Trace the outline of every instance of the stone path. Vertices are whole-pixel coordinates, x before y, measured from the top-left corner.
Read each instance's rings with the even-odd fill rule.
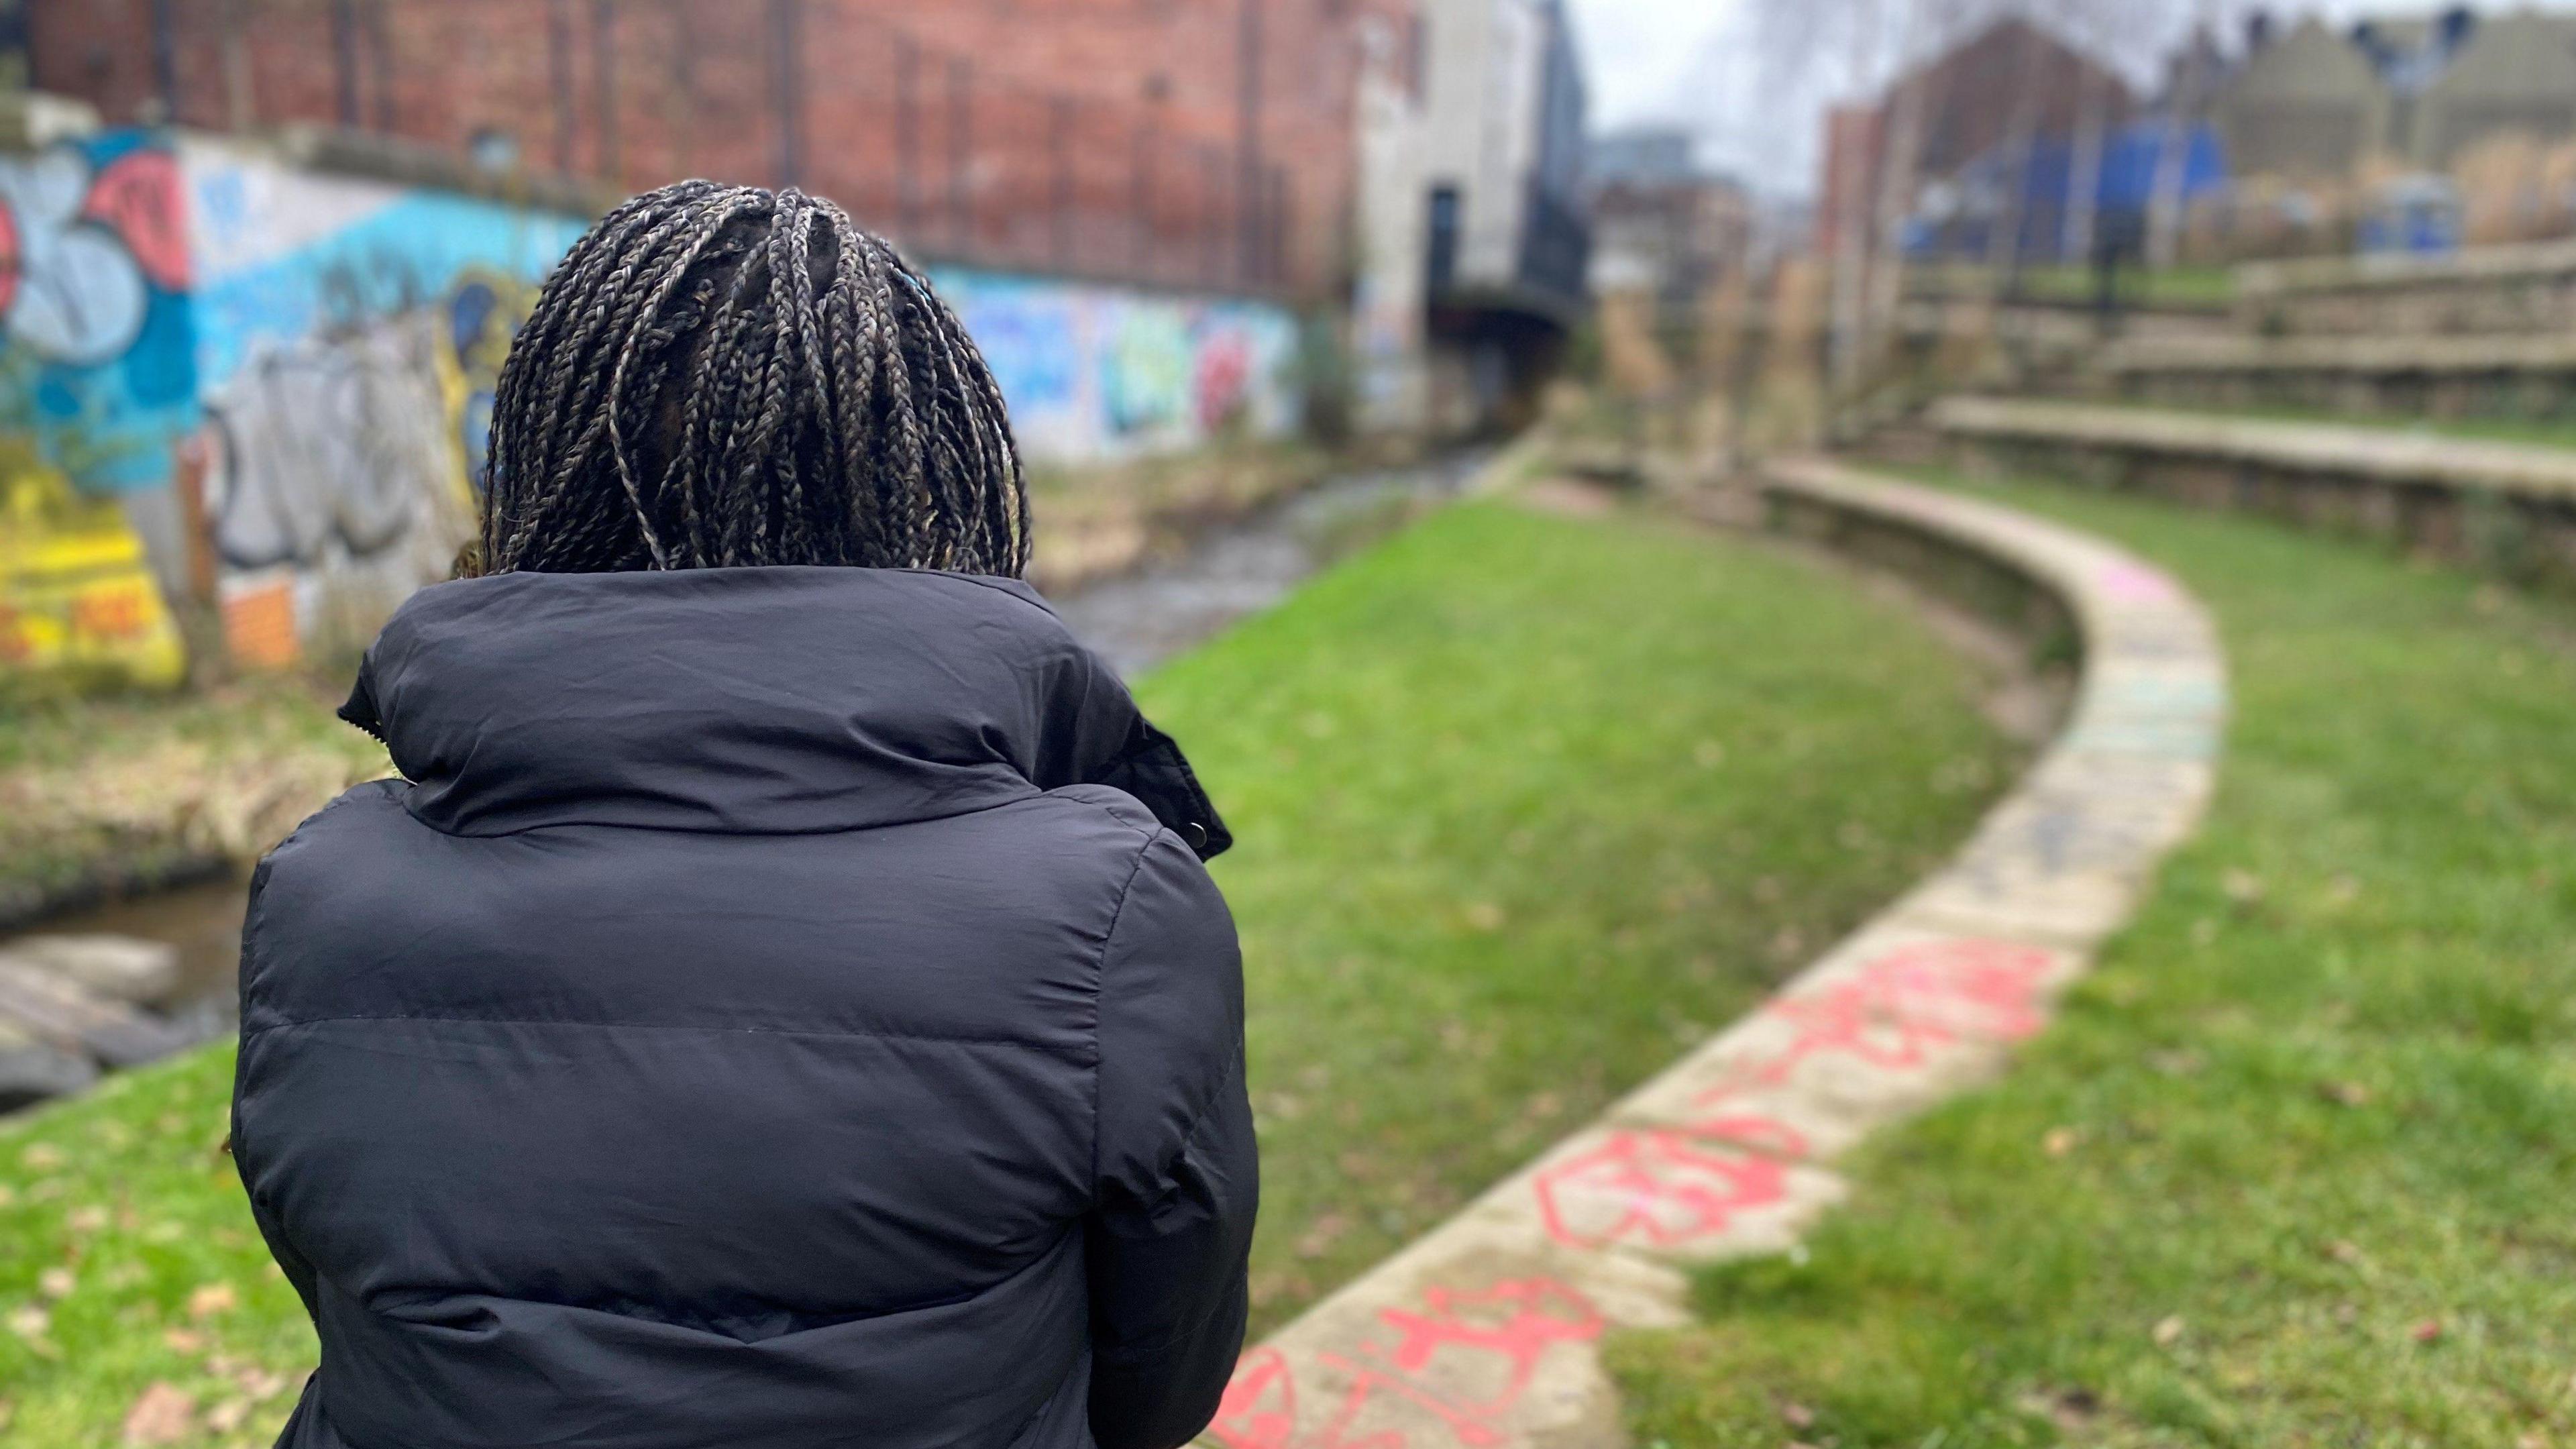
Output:
[[[2258,466],[2287,474],[2467,492],[2485,491],[2561,503],[2576,500],[2576,450],[2483,440],[2391,428],[2252,419],[2188,411],[1983,397],[1952,397],[1935,404],[1927,416],[1935,428],[1954,437],[2112,448]]]
[[[1806,504],[1902,525],[2007,564],[2058,595],[2078,619],[2086,643],[2086,672],[2070,726],[1953,862],[1800,974],[1764,1005],[1443,1224],[1246,1354],[1205,1441],[1229,1449],[1565,1449],[1623,1444],[1618,1405],[1596,1351],[1605,1330],[1682,1323],[1689,1263],[1786,1249],[1845,1189],[1828,1164],[1864,1135],[2001,1071],[2015,1044],[2042,1029],[2055,995],[2134,909],[2162,856],[2193,830],[2211,790],[2225,707],[2224,666],[2207,616],[2169,577],[2107,543],[1999,507],[1872,478],[1825,462],[1773,464],[1765,487]]]

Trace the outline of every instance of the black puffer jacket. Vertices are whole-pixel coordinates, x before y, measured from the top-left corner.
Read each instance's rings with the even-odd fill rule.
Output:
[[[346,715],[383,735],[406,779],[357,787],[307,823],[258,870],[246,936],[234,1147],[261,1229],[317,1321],[323,1362],[282,1442],[300,1449],[579,1445],[602,1449],[1173,1446],[1207,1422],[1241,1343],[1257,1167],[1243,1077],[1240,967],[1231,919],[1199,860],[1227,839],[1179,753],[1024,585],[947,573],[768,568],[603,575],[510,575],[431,587],[403,608],[371,653]]]

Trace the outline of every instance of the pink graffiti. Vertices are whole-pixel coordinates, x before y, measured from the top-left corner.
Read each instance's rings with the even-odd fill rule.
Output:
[[[107,225],[123,242],[146,278],[164,291],[186,291],[190,277],[189,251],[181,205],[181,179],[176,158],[166,150],[143,149],[127,152],[100,171],[92,182],[80,214]]]
[[[1704,1101],[1731,1094],[1748,1085],[1775,1085],[1787,1079],[1806,1059],[1840,1055],[1886,1070],[1911,1071],[1927,1066],[1935,1049],[1978,1035],[2017,1041],[2036,1033],[2045,1023],[2040,993],[2052,963],[2046,951],[2009,942],[1966,938],[1902,946],[1821,987],[1776,999],[1764,1011],[1797,1024],[1797,1035],[1774,1056],[1749,1068],[1737,1081],[1706,1095]]]
[[[1788,1189],[1788,1160],[1806,1155],[1804,1138],[1792,1128],[1766,1117],[1719,1117],[1687,1128],[1620,1130],[1600,1146],[1540,1172],[1534,1185],[1549,1236],[1569,1246],[1596,1248],[1625,1240],[1669,1247],[1723,1233],[1741,1214],[1785,1201]]]
[[[2176,597],[2173,585],[2161,574],[2134,564],[2121,563],[2105,568],[2097,578],[2097,583],[2110,597],[2119,602],[2148,604],[2170,602]]]
[[[1790,1165],[1808,1154],[1808,1143],[1797,1130],[1768,1116],[1725,1109],[1728,1098],[1785,1081],[1811,1058],[1841,1057],[1899,1073],[1923,1069],[1938,1049],[1974,1035],[2016,1041],[2037,1032],[2044,1021],[2040,992],[2052,966],[2048,952],[2015,943],[1967,938],[1900,946],[1819,987],[1777,999],[1764,1011],[1796,1025],[1791,1041],[1696,1098],[1704,1117],[1677,1128],[1617,1130],[1597,1147],[1541,1171],[1533,1183],[1544,1225],[1556,1242],[1589,1249],[1627,1241],[1671,1248],[1722,1233],[1748,1213],[1786,1200]]]
[[[1606,1325],[1600,1312],[1576,1290],[1551,1279],[1504,1280],[1487,1289],[1464,1292],[1436,1287],[1426,1290],[1421,1311],[1387,1308],[1378,1317],[1398,1335],[1393,1346],[1368,1341],[1356,1351],[1366,1362],[1332,1353],[1318,1354],[1318,1363],[1347,1375],[1349,1382],[1328,1421],[1313,1434],[1299,1434],[1299,1407],[1293,1366],[1277,1348],[1261,1348],[1246,1356],[1225,1391],[1210,1432],[1229,1449],[1412,1449],[1411,1433],[1400,1426],[1363,1430],[1363,1420],[1408,1407],[1441,1423],[1458,1444],[1484,1449],[1506,1442],[1501,1424],[1523,1399],[1552,1348],[1597,1339]],[[1468,1402],[1428,1381],[1428,1370],[1445,1350],[1453,1355],[1453,1368],[1480,1368],[1496,1382],[1492,1392]]]
[[[1252,372],[1252,350],[1249,338],[1238,332],[1226,332],[1210,337],[1198,356],[1195,383],[1196,403],[1202,428],[1212,432],[1221,429],[1247,404]]]

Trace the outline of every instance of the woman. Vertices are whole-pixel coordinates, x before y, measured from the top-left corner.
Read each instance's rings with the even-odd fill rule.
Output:
[[[1030,535],[1022,474],[994,379],[946,306],[888,246],[814,198],[692,181],[635,199],[603,219],[549,280],[499,379],[479,560],[405,605],[370,652],[343,717],[384,738],[402,775],[343,795],[260,865],[246,933],[233,1145],[261,1230],[316,1322],[323,1360],[281,1442],[299,1449],[568,1445],[629,1449],[951,1445],[1170,1449],[1206,1425],[1241,1344],[1257,1168],[1242,1068],[1240,965],[1231,921],[1201,862],[1229,841],[1181,755],[1023,582]]]

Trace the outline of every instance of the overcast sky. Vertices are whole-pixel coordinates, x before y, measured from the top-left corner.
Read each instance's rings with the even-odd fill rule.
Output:
[[[1569,0],[1586,60],[1595,130],[1645,122],[1680,123],[1700,134],[1705,159],[1773,191],[1810,190],[1822,93],[1783,97],[1776,86],[1766,86],[1748,49],[1739,0]],[[2422,15],[2442,8],[2438,0],[2275,0],[2267,8],[2284,17],[2312,11],[2343,19],[2365,14]],[[2576,9],[2576,0],[2535,0],[2542,9]],[[2517,1],[2478,6],[2491,13],[2521,7]],[[2230,14],[2247,8],[2246,0],[2218,0]],[[2152,57],[2122,57],[2143,74]]]

